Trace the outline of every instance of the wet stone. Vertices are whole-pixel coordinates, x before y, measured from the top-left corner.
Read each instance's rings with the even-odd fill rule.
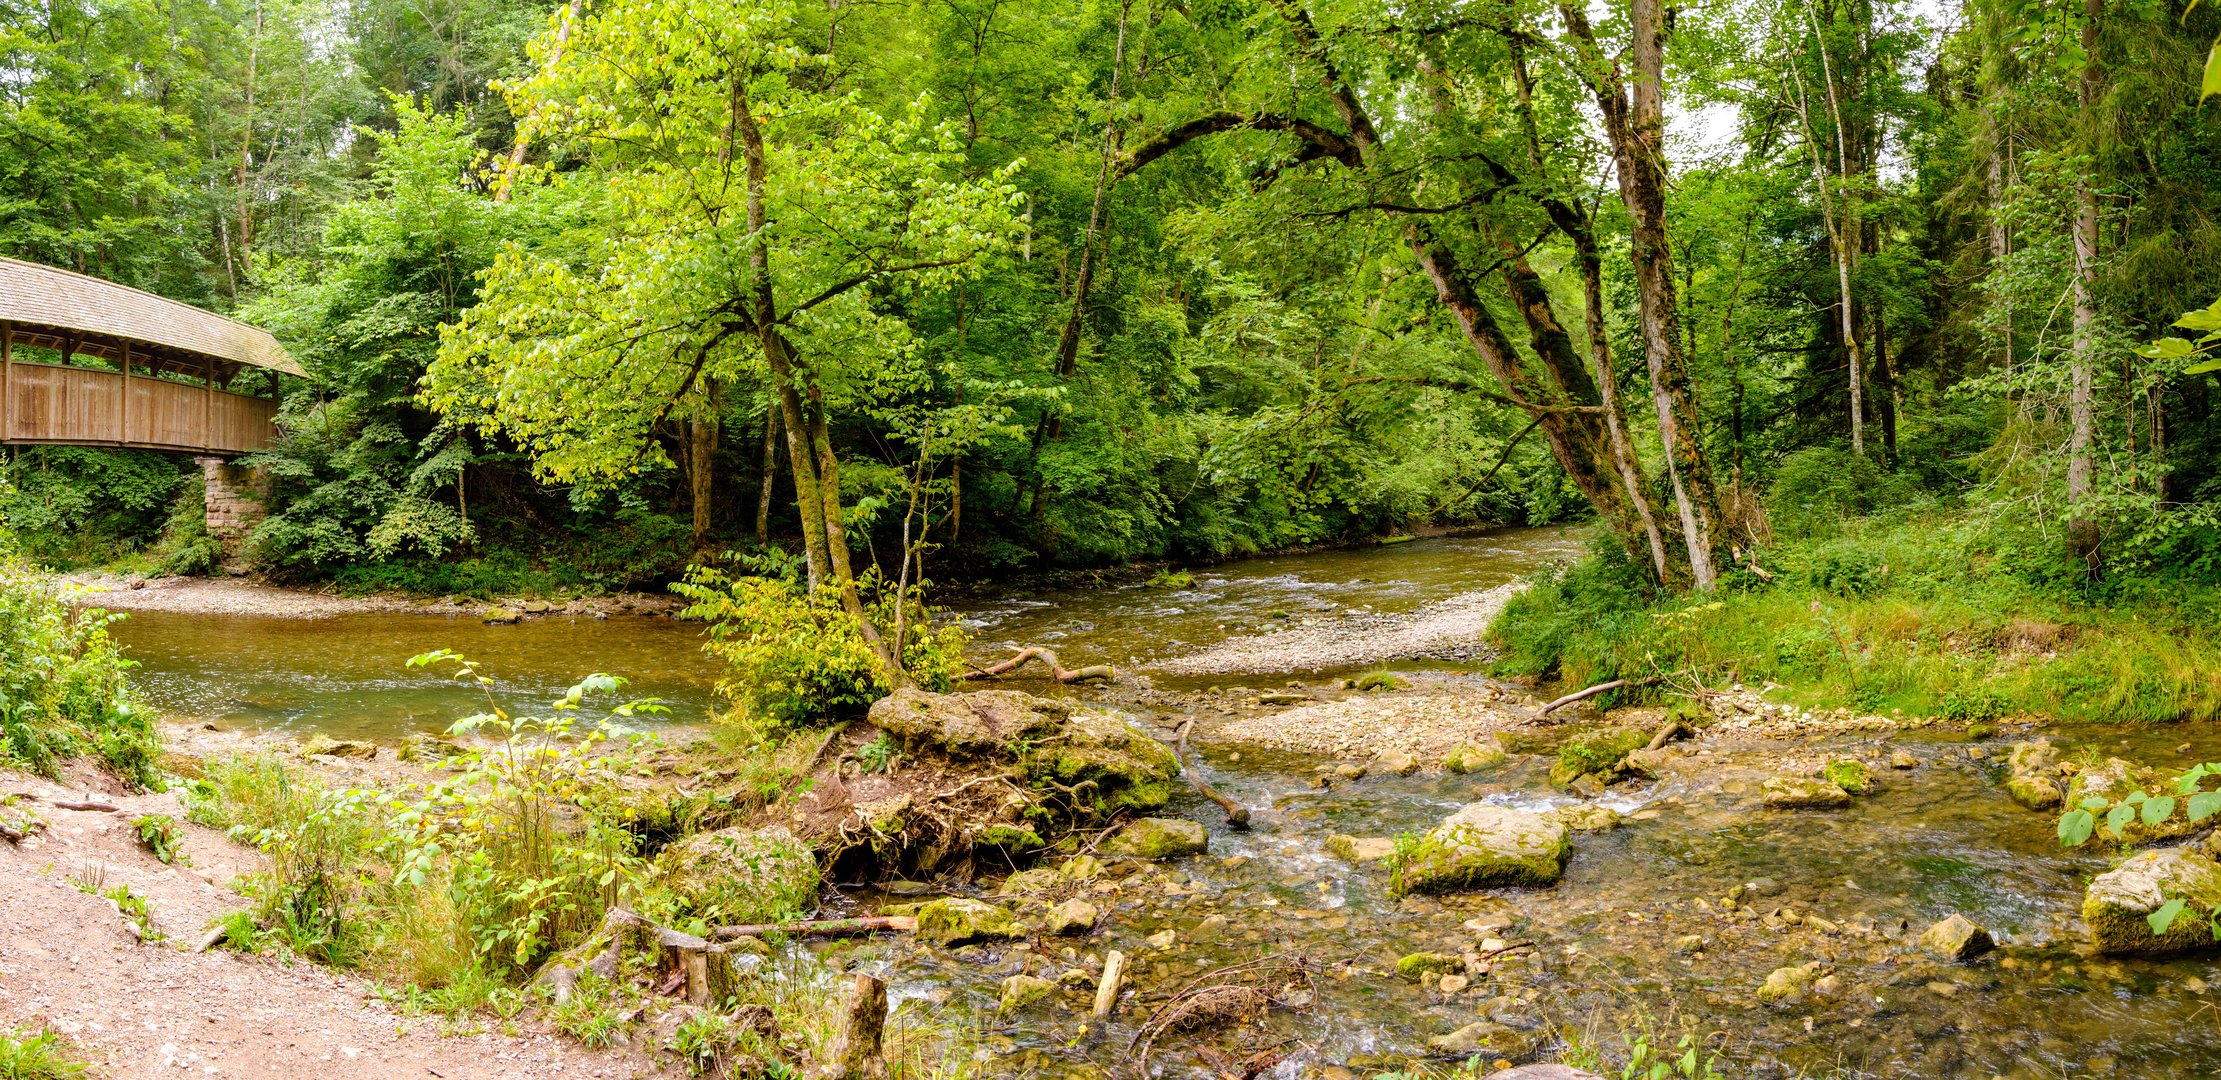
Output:
[[[1848,805],[1851,800],[1850,794],[1837,784],[1825,779],[1813,777],[1775,776],[1764,781],[1761,788],[1763,805],[1773,809],[1829,809]]]
[[[1978,956],[1994,947],[1991,935],[1983,928],[1961,914],[1955,913],[1922,932],[1918,940],[1919,947],[1931,956],[1948,961],[1962,961]]]

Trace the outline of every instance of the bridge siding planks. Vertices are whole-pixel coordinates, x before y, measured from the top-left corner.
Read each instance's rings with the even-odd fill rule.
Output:
[[[5,442],[125,446],[154,449],[226,453],[242,453],[265,448],[274,441],[277,404],[261,398],[141,376],[131,378],[130,432],[124,434],[120,373],[57,365],[16,362],[8,365]]]

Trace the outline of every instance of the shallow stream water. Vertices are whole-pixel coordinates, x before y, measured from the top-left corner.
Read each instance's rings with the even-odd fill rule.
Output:
[[[1316,1007],[1204,1040],[1164,1039],[1151,1060],[1166,1076],[1214,1075],[1207,1047],[1238,1061],[1260,1051],[1286,1055],[1269,1076],[1334,1078],[1397,1069],[1427,1055],[1426,1040],[1481,1019],[1499,1022],[1531,1039],[1531,1055],[1551,1060],[1573,1042],[1694,1034],[1721,1052],[1725,1076],[2178,1078],[2221,1075],[2221,965],[2210,955],[2159,961],[2085,956],[2079,906],[2083,883],[2107,864],[2102,853],[2060,851],[2050,815],[2020,810],[1998,788],[1999,750],[1932,733],[1790,741],[1716,730],[1702,744],[1722,776],[1762,770],[1786,752],[1848,754],[1879,763],[1901,746],[1920,759],[1913,770],[1877,769],[1878,790],[1838,812],[1756,810],[1750,783],[1676,781],[1617,789],[1602,800],[1628,817],[1614,832],[1577,835],[1565,879],[1555,887],[1394,901],[1384,876],[1326,854],[1330,834],[1386,837],[1427,828],[1463,803],[1482,800],[1542,809],[1571,799],[1548,785],[1541,756],[1490,775],[1376,776],[1322,790],[1311,783],[1317,761],[1248,746],[1202,746],[1205,774],[1255,813],[1254,829],[1229,831],[1215,807],[1184,793],[1168,810],[1208,824],[1211,853],[1169,865],[1168,875],[1095,896],[1106,926],[1065,955],[982,945],[946,952],[890,938],[813,944],[841,965],[882,974],[904,1009],[981,1024],[998,1073],[1093,1073],[1129,1060],[1132,1018],[1086,1033],[1084,996],[992,1021],[1000,979],[1022,971],[1051,978],[1115,947],[1130,955],[1145,1002],[1219,966],[1275,952],[1302,956],[1318,971]],[[696,723],[714,702],[715,668],[698,654],[695,628],[662,618],[547,618],[498,627],[433,616],[373,615],[307,621],[138,614],[120,626],[147,696],[166,711],[232,726],[383,738],[440,727],[477,706],[467,689],[401,664],[409,654],[446,646],[476,657],[519,700],[551,697],[589,668],[632,676],[634,692],[671,699],[673,724]],[[1190,651],[1304,610],[1406,611],[1436,598],[1493,585],[1579,549],[1579,535],[1557,530],[1521,530],[1360,550],[1249,560],[1201,570],[1189,590],[1126,586],[1054,589],[971,604],[963,611],[985,656],[1008,644],[1053,642],[1073,661],[1137,664]],[[2070,749],[2167,765],[2221,759],[2221,734],[2205,728],[2051,730]],[[1393,964],[1405,952],[1470,949],[1484,936],[1535,945],[1498,961],[1473,987],[1447,996],[1395,978]],[[1913,934],[1955,911],[1991,929],[2003,947],[1973,964],[1936,964],[1910,947]],[[1754,994],[1770,970],[1820,960],[1841,987],[1794,1006],[1763,1006]],[[1748,906],[1799,915],[1797,926],[1722,915],[1720,898],[1749,883]],[[1262,673],[1233,680],[1274,687],[1282,679]],[[1850,929],[1815,930],[1805,915]]]

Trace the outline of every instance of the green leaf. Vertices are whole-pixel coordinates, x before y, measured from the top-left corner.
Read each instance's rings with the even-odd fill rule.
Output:
[[[2217,93],[2221,93],[2221,42],[2217,42],[2209,51],[2201,87],[2200,102]]]
[[[2188,366],[2183,369],[2185,374],[2193,375],[2210,373],[2216,371],[2221,371],[2221,358]]]
[[[2102,797],[2090,796],[2082,800],[2081,807],[2085,810],[2093,812],[2102,811],[2110,805],[2108,801]]]
[[[2199,792],[2190,796],[2187,805],[2187,815],[2190,821],[2194,823],[2202,821],[2221,811],[2221,792]]]
[[[2129,805],[2137,805],[2141,804],[2151,797],[2143,790],[2133,790],[2123,800],[2124,804]]]
[[[2106,826],[2108,831],[2116,837],[2124,836],[2123,830],[2134,818],[2136,811],[2135,806],[2125,802],[2111,809],[2106,816]]]
[[[2181,328],[2205,332],[2221,330],[2221,300],[2206,308],[2184,313],[2173,325]],[[2214,76],[2215,68],[2209,55],[2208,79],[2210,83]],[[2209,94],[2217,91],[2209,89],[2205,92]]]
[[[2182,898],[2176,898],[2167,902],[2146,917],[2154,935],[2164,935],[2186,907],[2186,901]]]
[[[2058,834],[2063,847],[2072,847],[2079,846],[2087,841],[2094,831],[2095,820],[2090,810],[2078,809],[2062,815],[2058,825]]]
[[[2139,354],[2152,359],[2171,359],[2191,355],[2194,350],[2192,343],[2186,339],[2178,337],[2167,337],[2157,339],[2138,349]]]
[[[2175,809],[2177,800],[2171,796],[2164,796],[2151,799],[2143,804],[2141,813],[2144,824],[2148,826],[2155,826],[2171,817]]]

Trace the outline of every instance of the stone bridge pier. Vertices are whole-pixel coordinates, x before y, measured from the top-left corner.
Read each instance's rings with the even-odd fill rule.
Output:
[[[220,457],[202,456],[194,459],[202,470],[205,483],[205,520],[207,531],[229,550],[266,514],[264,497],[267,493],[267,476],[260,471]]]

